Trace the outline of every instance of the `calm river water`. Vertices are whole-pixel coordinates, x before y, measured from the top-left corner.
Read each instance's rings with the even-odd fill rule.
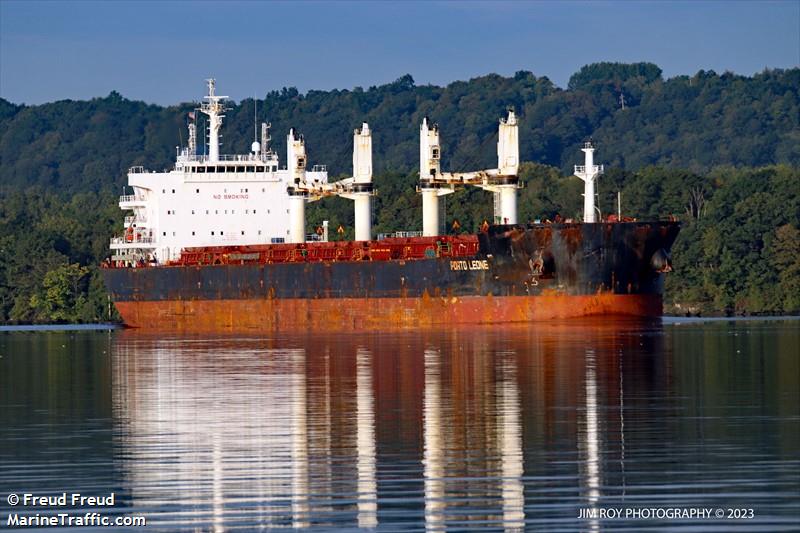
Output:
[[[282,527],[405,530],[437,529],[560,530],[666,529],[779,531],[800,529],[800,320],[686,322],[673,320],[662,323],[576,322],[518,328],[386,333],[247,336],[156,336],[129,331],[0,332],[0,529],[10,518],[98,512],[105,516],[144,516],[149,530],[226,530]],[[9,503],[9,494],[58,495],[114,495],[114,506],[38,507]],[[708,510],[709,516],[680,516],[691,510]]]

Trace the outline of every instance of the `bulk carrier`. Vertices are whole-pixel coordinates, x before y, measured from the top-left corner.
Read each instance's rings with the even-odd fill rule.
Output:
[[[208,154],[197,154],[197,125],[190,121],[188,147],[178,148],[175,167],[166,172],[149,172],[134,166],[127,176],[134,193],[120,197],[119,207],[127,212],[122,236],[111,238],[112,254],[101,269],[110,294],[127,327],[194,330],[257,329],[373,329],[461,324],[499,324],[598,315],[661,316],[664,276],[670,269],[670,249],[680,229],[678,221],[624,221],[614,216],[601,221],[595,205],[595,183],[604,168],[594,164],[594,145],[584,144],[585,164],[575,167],[575,174],[585,182],[583,222],[517,223],[518,158],[518,120],[512,110],[499,122],[498,168],[456,173],[442,171],[438,126],[424,119],[420,128],[420,179],[417,191],[422,195],[423,231],[372,236],[372,186],[372,133],[367,123],[354,131],[353,176],[330,183],[325,166],[308,167],[304,137],[292,129],[288,132],[286,167],[280,168],[278,155],[270,149],[269,124],[261,124],[261,142],[254,141],[250,154],[220,155],[219,142],[226,97],[217,95],[213,78],[199,111],[208,117]],[[439,197],[472,185],[493,193],[494,225],[485,222],[477,234],[443,235],[440,229]],[[306,233],[305,204],[330,196],[341,196],[355,202],[355,241],[329,241],[327,223],[310,236]]]

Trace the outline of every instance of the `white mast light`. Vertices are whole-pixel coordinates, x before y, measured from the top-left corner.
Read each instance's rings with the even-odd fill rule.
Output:
[[[583,166],[575,165],[574,174],[585,182],[584,201],[584,211],[583,222],[588,223],[593,223],[597,222],[595,207],[595,183],[598,177],[602,174],[604,170],[602,165],[594,165],[593,156],[595,148],[591,140],[586,142],[581,150],[585,153],[585,163]]]

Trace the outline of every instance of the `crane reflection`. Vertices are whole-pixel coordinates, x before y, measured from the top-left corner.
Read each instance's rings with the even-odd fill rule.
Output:
[[[548,493],[549,487],[566,476],[578,476],[582,493],[571,505],[601,505],[604,476],[624,474],[624,452],[607,442],[624,442],[622,373],[632,371],[615,353],[631,349],[640,341],[606,324],[504,330],[484,329],[392,333],[286,335],[277,337],[222,336],[165,338],[127,331],[116,335],[112,350],[115,462],[127,481],[133,506],[153,517],[151,523],[170,529],[195,529],[353,527],[372,529],[402,519],[429,529],[489,527],[513,531],[550,524],[555,511],[529,512],[528,500],[558,503],[568,496]],[[647,380],[625,380],[625,387],[647,387]],[[598,530],[598,522],[580,526]],[[619,416],[606,415],[610,405]]]

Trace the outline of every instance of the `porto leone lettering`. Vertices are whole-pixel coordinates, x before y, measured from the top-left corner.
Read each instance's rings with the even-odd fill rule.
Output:
[[[455,260],[450,262],[450,266],[451,270],[455,271],[478,270],[489,270],[488,260]]]

